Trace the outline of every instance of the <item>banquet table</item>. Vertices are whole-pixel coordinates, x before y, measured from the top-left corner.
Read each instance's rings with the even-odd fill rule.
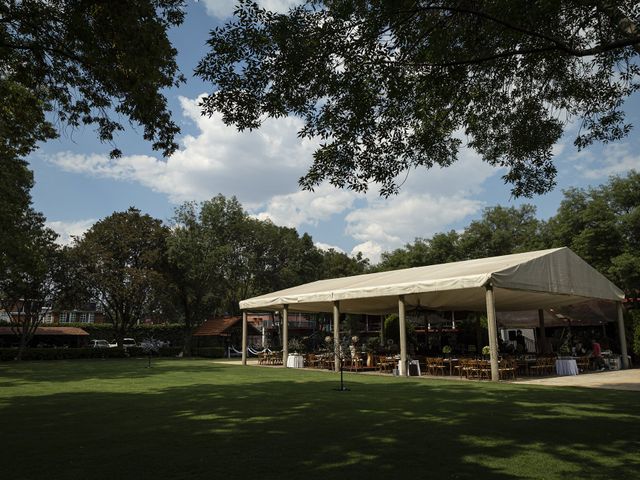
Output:
[[[555,361],[556,373],[562,376],[574,375],[578,375],[579,371],[577,365],[576,359],[559,359]]]
[[[297,354],[293,353],[295,354],[289,354],[287,358],[287,365],[285,365],[289,368],[303,368],[304,364],[304,359],[302,355],[301,354]]]

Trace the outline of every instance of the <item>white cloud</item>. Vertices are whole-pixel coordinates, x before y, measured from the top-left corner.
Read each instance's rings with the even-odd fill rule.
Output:
[[[291,117],[267,120],[259,131],[241,133],[223,123],[220,115],[216,114],[210,118],[199,114],[198,99],[188,99],[180,97],[184,115],[195,124],[199,131],[198,136],[188,135],[182,139],[182,148],[164,161],[148,155],[133,155],[111,160],[107,155],[85,155],[63,152],[47,159],[67,171],[101,177],[137,182],[157,192],[166,194],[174,204],[189,200],[206,200],[219,193],[229,196],[235,195],[249,208],[260,206],[274,196],[295,188],[298,179],[305,171],[316,144],[296,137],[302,121]]]
[[[355,256],[359,252],[363,254],[363,256],[367,258],[374,264],[379,263],[381,255],[384,250],[381,245],[375,242],[369,240],[359,244],[354,247],[351,252],[351,256]]]
[[[581,151],[571,156],[571,160],[575,161],[575,168],[585,178],[592,180],[606,179],[607,177],[625,173],[632,169],[640,170],[640,155],[631,151],[631,146],[627,143],[612,143],[601,148],[600,152],[596,153],[592,150]]]
[[[317,225],[319,221],[326,221],[335,215],[351,208],[356,197],[356,193],[346,190],[340,190],[327,184],[323,184],[313,192],[307,191],[299,191],[284,195],[276,195],[269,200],[264,210],[254,216],[262,220],[269,219],[276,224],[292,227],[298,227],[306,224],[311,225]]]
[[[321,242],[314,242],[314,244],[318,249],[326,251],[333,250],[339,253],[345,253],[345,251],[339,247],[337,246]]]
[[[386,199],[378,197],[378,186],[373,185],[367,194],[337,189],[325,182],[313,192],[299,191],[297,181],[307,170],[317,143],[298,138],[297,132],[302,126],[301,120],[294,118],[268,119],[258,131],[241,133],[223,123],[219,114],[208,118],[199,114],[198,99],[180,98],[184,116],[196,126],[197,134],[183,136],[181,148],[171,157],[165,160],[146,155],[133,155],[111,160],[107,155],[60,153],[47,159],[64,170],[81,174],[137,183],[167,196],[173,204],[189,200],[206,200],[219,193],[236,196],[256,218],[272,220],[276,224],[299,228],[308,225],[316,226],[324,222],[345,220],[345,232],[358,244],[353,251],[360,250],[373,261],[378,261],[381,251],[396,248],[419,237],[428,237],[477,212],[484,204],[477,199],[486,179],[496,174],[498,170],[485,163],[472,151],[463,148],[458,162],[449,167],[412,170],[404,181],[399,195]],[[317,241],[335,243],[331,238],[315,236]],[[342,245],[346,252],[351,246]]]
[[[80,237],[97,221],[94,219],[85,219],[87,220],[69,221],[50,221],[46,222],[46,226],[50,228],[60,235],[56,241],[61,245],[68,245],[72,243],[74,237]]]
[[[386,249],[393,249],[413,240],[417,237],[429,237],[438,232],[445,230],[447,226],[479,211],[483,205],[481,201],[461,196],[433,196],[429,194],[416,195],[409,193],[403,193],[391,200],[369,202],[368,207],[349,213],[346,218],[347,224],[347,233],[359,241],[375,241]]]
[[[465,149],[460,152],[459,161],[447,168],[419,169],[411,172],[398,195],[387,199],[380,198],[373,191],[366,196],[366,206],[348,213],[346,217],[346,233],[362,243],[353,248],[353,252],[360,250],[374,263],[379,261],[381,251],[390,251],[412,241],[417,237],[429,237],[436,233],[447,230],[451,225],[477,213],[485,204],[474,197],[479,194],[486,179],[496,174],[497,170],[484,162],[472,151]]]
[[[236,6],[236,0],[202,0],[205,6],[208,15],[219,19],[224,20],[232,16]],[[263,8],[272,12],[285,13],[293,6],[301,4],[302,0],[257,0],[258,5]]]

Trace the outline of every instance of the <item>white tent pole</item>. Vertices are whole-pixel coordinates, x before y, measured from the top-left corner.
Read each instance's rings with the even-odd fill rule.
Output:
[[[399,318],[399,325],[400,347],[400,356],[399,375],[403,376],[407,375],[407,349],[406,326],[406,317],[405,300],[403,295],[398,296]]]
[[[282,330],[283,334],[282,335],[283,350],[282,352],[283,364],[286,368],[287,363],[288,353],[288,305],[283,305],[282,316]]]
[[[624,313],[623,309],[622,302],[616,302],[617,308],[618,325],[619,337],[621,353],[622,364],[622,368],[627,369],[629,368],[629,363],[627,349],[626,340],[626,336],[624,322]]]
[[[488,330],[490,353],[491,375],[493,381],[499,381],[498,353],[497,342],[497,329],[495,307],[495,302],[493,289],[491,285],[487,283],[486,288],[486,305],[488,326]]]
[[[248,329],[247,314],[245,310],[242,313],[242,365],[247,365],[247,339]]]
[[[334,300],[333,305],[333,313],[334,347],[334,369],[336,372],[340,370],[340,328],[339,330],[340,317],[339,302]]]

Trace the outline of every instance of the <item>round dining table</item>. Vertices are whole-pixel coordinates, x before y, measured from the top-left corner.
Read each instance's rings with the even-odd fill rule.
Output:
[[[303,355],[293,353],[295,354],[289,354],[287,358],[287,365],[285,365],[289,368],[303,368],[304,366],[304,359]]]
[[[556,373],[561,376],[579,375],[577,363],[575,359],[557,359],[555,365],[556,369]]]

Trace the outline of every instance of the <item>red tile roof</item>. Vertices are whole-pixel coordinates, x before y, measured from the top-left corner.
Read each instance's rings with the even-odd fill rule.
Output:
[[[208,320],[198,327],[193,334],[195,336],[229,336],[230,334],[229,330],[233,327],[240,323],[241,325],[242,317],[240,316],[231,316],[227,317],[220,317]],[[260,333],[249,323],[249,335],[257,335]]]
[[[82,336],[90,336],[84,329],[73,327],[38,327],[33,335],[59,336],[57,335]],[[13,335],[14,333],[11,327],[0,327],[0,335]]]

